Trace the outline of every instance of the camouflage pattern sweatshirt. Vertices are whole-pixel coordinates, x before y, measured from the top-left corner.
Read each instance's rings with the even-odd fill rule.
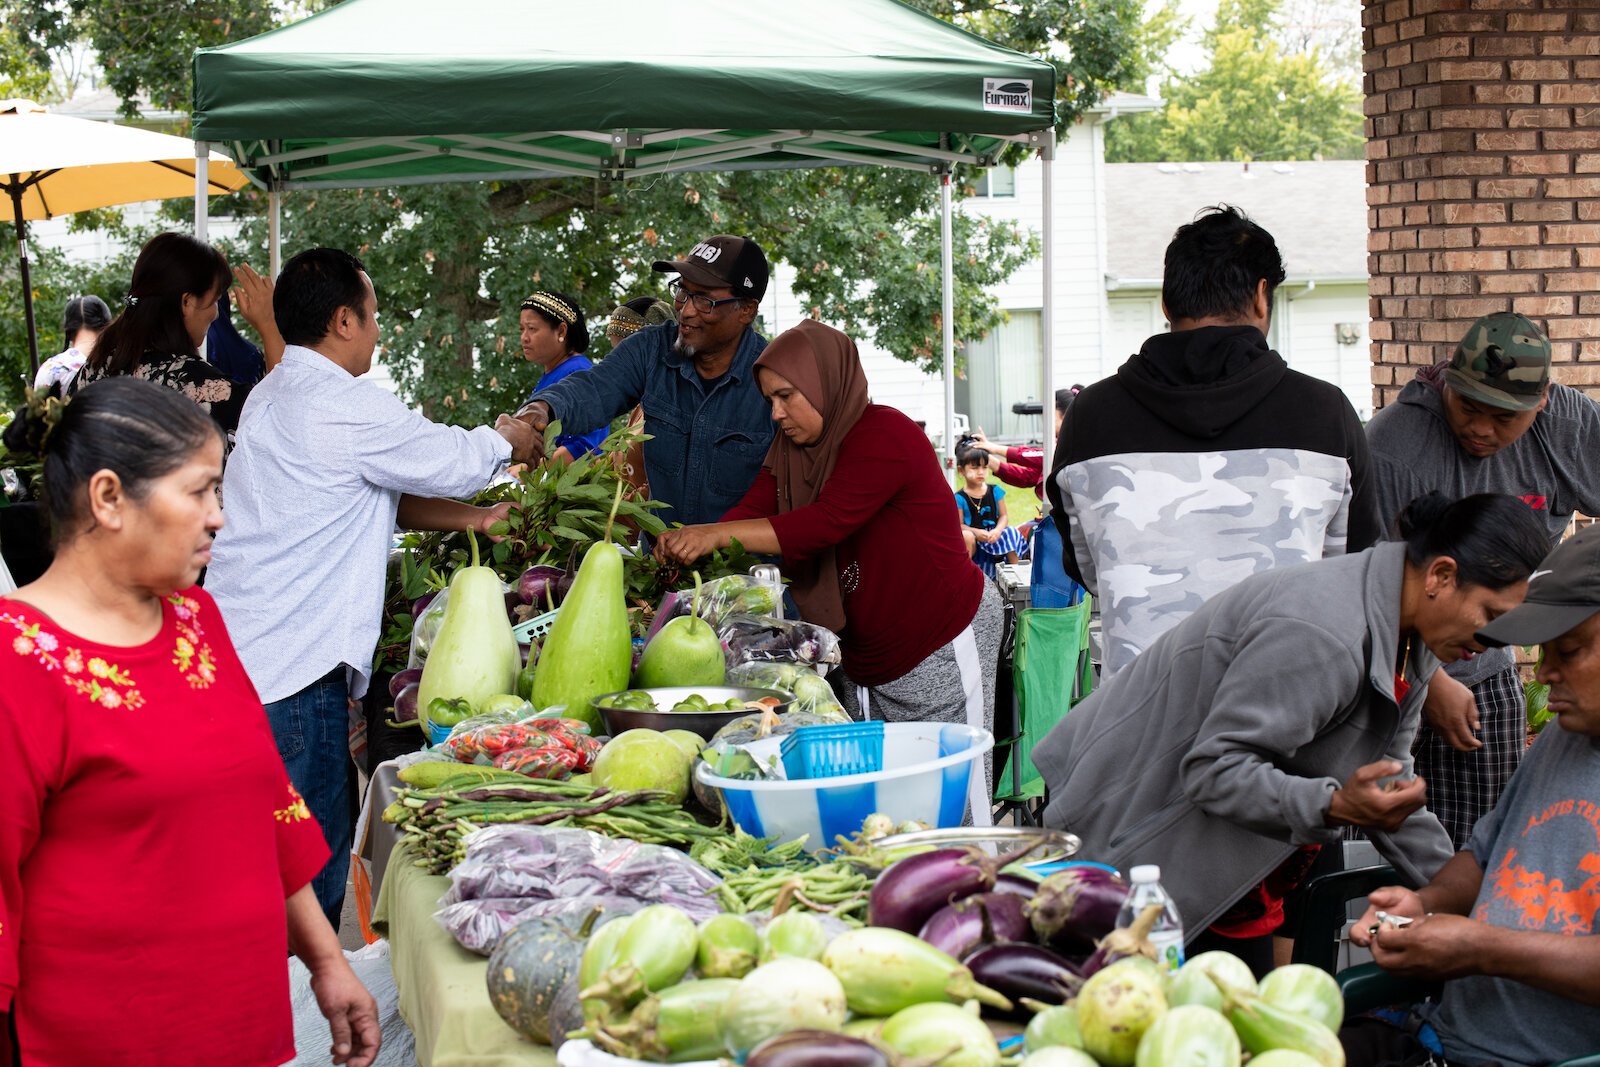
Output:
[[[1047,489],[1063,537],[1065,570],[1099,598],[1104,638],[1104,672],[1113,674],[1204,602],[1250,574],[1367,548],[1379,538],[1367,443],[1357,415],[1339,388],[1290,369],[1253,326],[1212,326],[1154,336],[1112,376],[1081,392],[1062,428]]]

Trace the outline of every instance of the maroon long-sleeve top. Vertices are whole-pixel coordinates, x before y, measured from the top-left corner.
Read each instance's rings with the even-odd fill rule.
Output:
[[[900,411],[872,404],[843,440],[837,464],[814,503],[779,515],[776,478],[765,466],[741,502],[723,516],[723,521],[769,518],[786,564],[805,561],[833,547],[841,579],[847,621],[841,639],[844,671],[855,684],[882,685],[906,674],[969,625],[977,611],[985,578],[966,553],[952,492],[924,433]]]

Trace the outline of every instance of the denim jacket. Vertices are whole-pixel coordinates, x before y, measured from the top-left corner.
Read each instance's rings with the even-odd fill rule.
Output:
[[[645,415],[644,432],[652,437],[642,448],[652,498],[670,505],[657,513],[667,523],[714,523],[743,497],[761,467],[774,433],[769,407],[755,383],[754,363],[768,342],[750,328],[744,332],[727,375],[708,383],[697,374],[692,359],[674,352],[676,323],[641,329],[590,370],[566,378],[536,393],[534,399],[546,402],[566,427],[598,427],[642,404]]]

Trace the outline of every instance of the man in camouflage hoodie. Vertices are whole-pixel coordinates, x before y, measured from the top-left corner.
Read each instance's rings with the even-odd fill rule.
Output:
[[[1504,312],[1483,317],[1470,326],[1450,360],[1421,370],[1392,403],[1375,415],[1368,428],[1380,517],[1386,531],[1409,501],[1433,489],[1456,497],[1485,492],[1507,493],[1521,498],[1546,522],[1552,546],[1558,542],[1575,512],[1600,516],[1600,406],[1581,393],[1550,380],[1551,346],[1542,329],[1523,316]],[[1429,802],[1458,848],[1465,848],[1477,820],[1492,808],[1520,762],[1525,746],[1525,700],[1512,649],[1494,649],[1444,669],[1432,679],[1415,752],[1417,773],[1429,783]]]
[[[1286,278],[1277,244],[1268,232],[1233,207],[1221,206],[1179,228],[1165,254],[1162,303],[1172,331],[1151,337],[1114,375],[1081,392],[1061,430],[1046,488],[1064,540],[1064,569],[1097,597],[1103,620],[1103,670],[1109,677],[1210,598],[1250,575],[1276,567],[1367,549],[1378,536],[1366,443],[1356,412],[1339,388],[1292,369],[1267,343],[1275,288]]]

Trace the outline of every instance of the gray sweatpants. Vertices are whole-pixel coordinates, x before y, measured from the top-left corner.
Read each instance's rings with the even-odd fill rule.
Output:
[[[1000,594],[994,583],[986,580],[979,607],[967,630],[939,648],[904,676],[878,686],[858,687],[839,671],[834,687],[844,706],[853,719],[874,718],[889,722],[932,721],[964,723],[993,732],[997,666],[1005,614]],[[973,821],[978,825],[990,825],[989,800],[992,796],[992,756],[985,758],[984,794],[974,798]]]

